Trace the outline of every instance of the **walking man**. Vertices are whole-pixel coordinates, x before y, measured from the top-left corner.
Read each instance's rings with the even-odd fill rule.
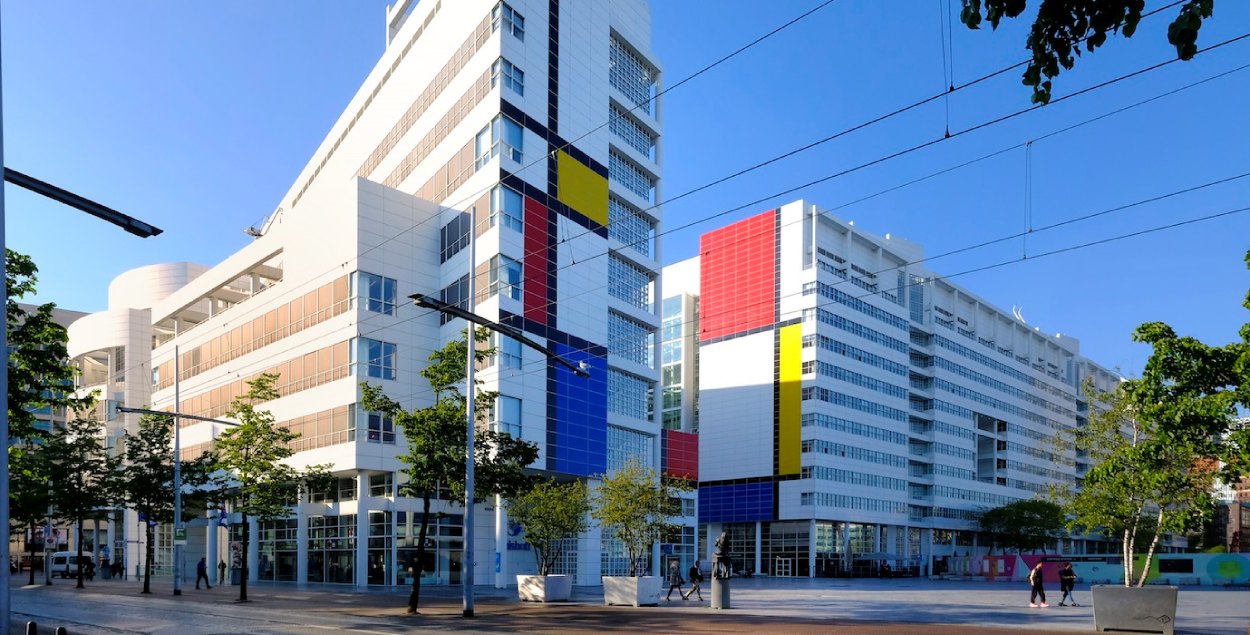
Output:
[[[682,590],[682,586],[684,582],[681,576],[678,560],[673,560],[670,564],[668,575],[669,590],[665,600],[671,600],[671,594],[675,588],[678,592],[680,597],[684,600],[688,599],[687,595]]]
[[[688,574],[691,584],[691,590],[685,594],[684,599],[689,599],[690,596],[697,594],[699,601],[703,601],[701,594],[701,583],[704,579],[700,566],[699,561],[695,561],[689,570]]]
[[[206,557],[202,557],[197,564],[196,590],[200,589],[200,581],[203,580],[208,590],[212,588],[208,578],[207,569]]]
[[[1030,572],[1028,578],[1031,587],[1030,608],[1036,608],[1040,607],[1044,608],[1048,606],[1043,585],[1043,573],[1042,571],[1043,563],[1039,561]],[[1038,601],[1040,598],[1040,605]]]
[[[1072,566],[1071,562],[1065,562],[1059,573],[1060,584],[1062,593],[1061,601],[1058,606],[1067,606],[1066,601],[1071,600],[1071,606],[1079,606],[1076,602],[1072,594],[1075,584],[1077,576]]]

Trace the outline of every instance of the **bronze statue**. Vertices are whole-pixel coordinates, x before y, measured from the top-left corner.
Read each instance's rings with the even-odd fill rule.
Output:
[[[732,570],[730,565],[729,550],[729,545],[730,539],[727,531],[723,530],[715,542],[715,548],[713,561],[712,574],[714,579],[727,579],[732,577]]]

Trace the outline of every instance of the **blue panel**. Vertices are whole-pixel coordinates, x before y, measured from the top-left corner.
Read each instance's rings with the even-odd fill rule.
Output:
[[[580,377],[561,364],[552,363],[550,369],[554,408],[548,434],[548,467],[560,473],[587,476],[607,472],[606,438],[607,432],[607,358],[553,341],[552,348],[558,355],[574,364],[584,361],[591,376],[587,378]]]
[[[698,490],[699,503],[698,508],[699,523],[742,522],[767,521],[773,520],[774,492],[773,483],[764,481],[728,485],[700,486]]]

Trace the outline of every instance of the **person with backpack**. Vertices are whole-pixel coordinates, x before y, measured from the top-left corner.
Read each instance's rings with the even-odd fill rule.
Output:
[[[1044,608],[1049,606],[1046,601],[1045,593],[1043,585],[1044,581],[1042,572],[1043,562],[1038,562],[1028,575],[1028,581],[1031,587],[1030,608],[1036,608],[1040,607]]]
[[[701,583],[704,579],[700,566],[699,561],[695,561],[689,570],[688,575],[691,583],[691,587],[690,591],[686,593],[683,599],[689,599],[690,596],[697,594],[700,601],[704,601],[701,595]]]
[[[1071,600],[1071,606],[1080,606],[1076,602],[1072,594],[1076,581],[1077,575],[1072,567],[1071,562],[1065,562],[1059,573],[1060,584],[1062,595],[1059,606],[1067,606],[1066,601]]]
[[[684,582],[680,573],[679,564],[677,560],[671,561],[669,571],[667,576],[669,585],[668,593],[665,600],[671,600],[672,591],[676,589],[680,597],[684,600],[688,599],[681,589]]]

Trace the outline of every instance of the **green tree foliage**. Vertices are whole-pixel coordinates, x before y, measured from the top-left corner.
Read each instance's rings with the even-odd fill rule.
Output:
[[[154,524],[174,522],[174,493],[173,416],[144,415],[135,434],[128,433],[123,439],[124,451],[124,464],[118,479],[120,497],[128,506],[145,518],[145,545],[142,593],[149,593],[155,547]],[[185,512],[202,497],[195,488],[208,484],[211,469],[210,456],[205,455],[193,461],[182,461],[180,479],[185,489],[189,487],[194,489],[183,495],[184,520],[191,516]]]
[[[278,374],[264,373],[249,382],[249,393],[235,398],[226,414],[240,423],[221,434],[208,460],[210,465],[224,472],[231,481],[235,511],[240,513],[243,526],[247,528],[250,518],[262,522],[269,522],[289,516],[288,506],[297,502],[301,487],[308,491],[326,488],[328,466],[310,466],[302,472],[283,461],[295,454],[290,445],[299,435],[277,424],[271,412],[256,407],[261,404],[276,400],[280,395],[274,387]],[[245,555],[241,578],[239,601],[247,601],[248,566]],[[250,547],[250,531],[243,533],[242,554],[248,554]]]
[[[1195,405],[1189,400],[1170,403],[1167,415],[1153,406],[1148,413],[1141,406],[1143,379],[1125,381],[1111,394],[1090,393],[1091,409],[1088,425],[1064,432],[1065,442],[1076,450],[1088,453],[1093,464],[1079,490],[1061,491],[1059,497],[1069,515],[1068,528],[1085,532],[1099,532],[1120,538],[1124,564],[1125,586],[1144,584],[1157,546],[1164,533],[1182,533],[1199,528],[1213,506],[1211,495],[1215,476],[1208,461],[1209,444],[1193,429],[1183,433],[1169,433],[1159,416],[1172,416]],[[1144,562],[1137,562],[1133,556],[1147,540],[1149,545]]]
[[[629,561],[629,576],[637,576],[642,569],[641,564],[654,543],[677,526],[669,519],[681,513],[677,493],[690,489],[685,482],[661,478],[655,470],[632,459],[625,466],[603,477],[597,492],[592,516],[604,526],[612,529],[623,544]]]
[[[28,313],[19,303],[22,297],[35,292],[37,267],[29,257],[6,249],[5,273],[7,294],[6,311],[7,344],[9,348],[8,389],[8,411],[10,440],[27,440],[45,438],[46,432],[35,429],[34,409],[45,408],[72,411],[88,408],[95,402],[93,397],[76,398],[66,392],[72,385],[77,370],[68,363],[67,330],[53,320],[54,303],[43,304]]]
[[[1042,0],[1026,41],[1026,48],[1031,51],[1032,57],[1023,75],[1023,83],[1033,88],[1032,103],[1047,104],[1051,98],[1052,80],[1064,70],[1071,70],[1082,51],[1092,52],[1106,42],[1109,33],[1120,33],[1127,38],[1134,34],[1145,8],[1146,0]],[[1179,59],[1190,60],[1197,52],[1197,38],[1204,19],[1212,16],[1214,0],[1185,0],[1168,29],[1168,41],[1176,48]],[[963,0],[960,19],[969,29],[978,29],[984,19],[996,30],[1003,18],[1016,18],[1025,11],[1027,0]]]
[[[362,403],[365,409],[389,416],[403,432],[408,447],[398,458],[403,464],[401,471],[405,479],[400,485],[400,495],[420,498],[424,506],[417,541],[417,563],[423,562],[432,500],[442,488],[449,491],[453,500],[464,501],[467,451],[466,400],[460,388],[467,380],[467,332],[464,340],[454,340],[430,354],[429,365],[420,372],[435,394],[431,405],[409,411],[383,393],[382,388],[361,383]],[[475,412],[479,414],[474,441],[475,471],[474,499],[481,500],[487,495],[514,497],[532,486],[532,481],[524,469],[538,459],[538,450],[534,444],[485,428],[485,416],[498,394],[475,390]],[[495,350],[479,346],[490,338],[486,329],[476,329],[475,361],[484,362]],[[419,607],[421,571],[415,571],[407,611],[415,614]]]
[[[539,483],[531,490],[509,500],[507,504],[509,518],[520,525],[524,532],[524,538],[535,550],[539,566],[539,575],[547,576],[560,558],[559,542],[576,536],[587,529],[589,525],[588,515],[591,509],[589,494],[584,483],[579,480],[561,484],[549,479]]]
[[[38,550],[42,548],[34,539],[36,528],[46,520],[51,501],[48,464],[45,446],[23,445],[24,447],[15,446],[10,448],[9,481],[11,532],[29,537],[26,542],[28,554],[32,563]],[[29,584],[35,584],[35,569],[32,565],[29,569]]]
[[[1049,501],[1031,499],[1016,501],[982,512],[978,519],[981,531],[991,539],[991,553],[995,547],[1020,553],[1041,549],[1044,554],[1047,546],[1063,536],[1065,520],[1062,508],[1057,504]]]
[[[46,448],[50,478],[51,500],[57,517],[74,523],[77,528],[76,543],[78,547],[78,588],[83,588],[83,528],[87,519],[100,517],[101,510],[114,505],[117,491],[115,478],[118,473],[118,460],[111,456],[103,441],[103,424],[91,418],[75,417],[70,419],[65,427],[54,431]]]

